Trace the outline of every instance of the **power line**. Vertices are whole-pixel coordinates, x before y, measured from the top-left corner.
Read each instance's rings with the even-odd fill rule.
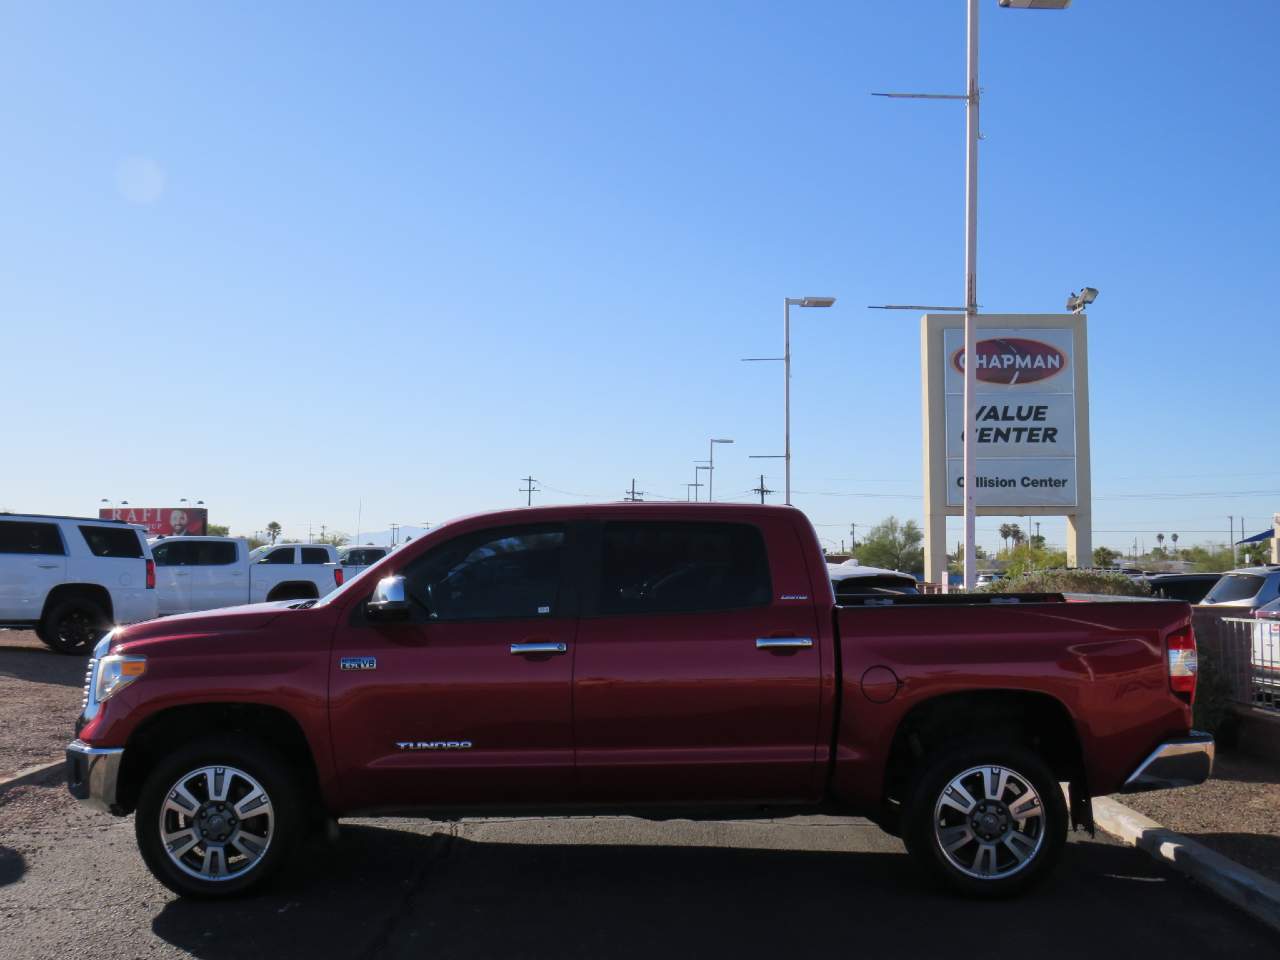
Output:
[[[636,479],[632,478],[630,489],[624,492],[626,502],[643,502],[641,498],[645,495],[645,491],[636,491]]]

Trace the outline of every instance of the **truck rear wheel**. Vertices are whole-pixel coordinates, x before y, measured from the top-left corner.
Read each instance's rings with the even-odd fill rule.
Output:
[[[88,653],[94,645],[111,627],[107,613],[96,603],[86,598],[73,597],[56,602],[42,619],[36,633],[46,645],[56,652],[66,654],[77,654]]]
[[[961,892],[980,897],[1003,897],[1022,892],[1050,872],[1065,845],[1068,817],[1063,794],[1051,770],[1038,754],[1017,743],[981,740],[953,747],[926,761],[913,782],[904,814],[903,837],[914,860],[928,873]]]
[[[135,831],[140,852],[149,869],[159,881],[179,895],[202,898],[224,898],[244,894],[269,880],[284,865],[300,832],[300,792],[286,760],[275,751],[255,740],[233,737],[212,737],[195,742],[161,759],[147,777],[140,791],[135,816]]]

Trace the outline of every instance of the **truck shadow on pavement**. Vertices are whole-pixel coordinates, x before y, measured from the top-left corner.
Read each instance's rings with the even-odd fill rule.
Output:
[[[729,847],[487,842],[369,826],[345,826],[338,844],[309,846],[276,886],[257,898],[219,903],[173,900],[152,921],[155,935],[197,957],[216,960],[254,956],[407,957],[582,957],[601,958],[744,957],[795,958],[831,953],[876,957],[1019,954],[1033,944],[1039,957],[1110,956],[1215,956],[1228,947],[1249,947],[1257,957],[1276,955],[1268,931],[1161,868],[1135,849],[1088,841],[1070,844],[1058,873],[1026,898],[1003,902],[980,902],[952,896],[923,884],[904,854],[888,852],[806,851]]]
[[[26,873],[26,862],[22,854],[11,848],[0,845],[0,887],[15,883]]]
[[[23,681],[78,687],[84,686],[87,666],[87,657],[58,654],[48,649],[0,645],[0,675]]]

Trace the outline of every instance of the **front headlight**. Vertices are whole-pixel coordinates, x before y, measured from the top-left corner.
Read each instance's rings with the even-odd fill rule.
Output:
[[[139,655],[109,655],[98,661],[96,675],[94,682],[94,699],[100,703],[105,701],[145,674],[147,667],[146,657]]]

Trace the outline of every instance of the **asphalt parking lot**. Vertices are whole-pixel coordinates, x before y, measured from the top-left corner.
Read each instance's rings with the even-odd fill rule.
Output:
[[[977,903],[934,891],[917,880],[899,843],[863,820],[815,818],[771,822],[651,823],[625,818],[533,819],[447,824],[421,820],[345,821],[337,843],[316,842],[304,848],[287,875],[261,897],[227,903],[181,902],[149,877],[134,848],[132,823],[82,809],[54,783],[15,790],[0,800],[0,940],[6,960],[59,957],[195,957],[199,958],[292,957],[797,957],[840,953],[864,957],[1017,956],[1277,956],[1280,951],[1271,932],[1132,849],[1081,834],[1071,843],[1059,874],[1029,897],[1003,903]]]

